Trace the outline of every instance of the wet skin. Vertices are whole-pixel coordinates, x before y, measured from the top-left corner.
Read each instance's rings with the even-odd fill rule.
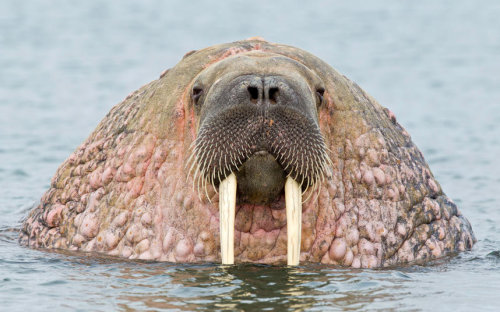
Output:
[[[314,192],[302,207],[301,262],[317,262],[356,267],[377,267],[431,260],[471,248],[475,239],[469,223],[435,180],[422,155],[390,111],[382,107],[354,83],[311,54],[296,48],[253,39],[211,47],[188,55],[159,79],[139,89],[113,108],[84,143],[59,167],[48,190],[23,223],[19,242],[32,247],[57,248],[98,252],[125,258],[180,262],[220,262],[218,194],[216,190],[221,180],[234,170],[238,181],[234,244],[235,262],[285,263],[287,254],[287,232],[283,193],[284,178],[289,175],[301,183],[306,196]],[[207,143],[204,155],[196,152],[196,139],[204,136],[203,129],[214,135],[223,135],[225,149],[216,148]],[[225,164],[218,153],[213,163],[205,156],[221,150],[230,151]],[[310,142],[314,148],[305,148]]]

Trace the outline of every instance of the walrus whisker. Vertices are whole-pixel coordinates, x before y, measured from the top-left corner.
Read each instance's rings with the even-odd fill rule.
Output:
[[[327,152],[332,153],[332,151],[329,147],[324,144],[322,144],[322,148],[324,148]]]
[[[216,172],[217,171],[213,170],[212,171],[210,174],[210,178],[212,182],[212,184],[215,184]]]
[[[322,185],[321,184],[317,184],[316,187],[316,191],[315,189],[316,195],[316,197],[314,201],[317,201],[321,193],[321,189]]]
[[[200,191],[201,178],[204,173],[204,169],[200,169],[202,170],[198,173],[200,173],[197,178],[197,191],[200,201],[202,201],[202,193]]]
[[[285,159],[289,158],[288,157],[286,154],[287,151],[286,151],[282,153],[281,150],[286,146],[282,145],[281,146],[279,152],[282,156],[283,154],[283,158]]]
[[[239,158],[244,158],[244,156],[243,151],[239,150],[237,151],[239,156],[241,157]]]
[[[217,173],[217,175],[219,183],[220,183],[221,179],[220,174],[220,170],[218,170]]]
[[[206,186],[206,180],[204,176],[207,173],[203,172],[202,173],[200,176],[201,179],[200,180],[201,185],[202,197],[204,194],[202,193],[205,193],[206,196],[206,189],[205,184]]]
[[[278,161],[282,162],[282,157],[281,153],[278,153],[280,152],[276,150],[276,147],[272,152],[272,153],[277,156],[275,156],[277,160],[280,160]]]
[[[193,140],[189,146],[187,151],[191,151],[196,147],[197,143],[197,139]]]
[[[284,169],[285,173],[286,172],[288,168],[291,164],[289,161]],[[291,173],[290,171],[289,175]]]
[[[195,189],[194,184],[195,186],[196,177],[199,172],[199,165],[200,167],[199,163],[195,162],[194,161],[193,165],[196,165],[194,170],[193,179],[193,192]]]
[[[195,174],[193,180],[193,191],[195,191],[195,186],[196,184],[197,193],[200,201],[201,203],[201,195],[199,189],[199,178],[197,178],[198,176],[202,174],[200,170],[199,165],[198,165],[196,169]]]
[[[280,153],[280,155],[282,150],[285,146],[284,145],[280,145],[280,149],[279,147],[278,153]]]
[[[290,157],[294,155],[294,154],[290,148],[289,150],[288,148],[288,152],[286,156],[286,159],[290,161],[291,160],[297,161],[294,159],[294,157]],[[295,166],[295,163],[292,164]],[[292,155],[289,154],[293,153]]]
[[[318,168],[315,174],[316,176],[321,175],[321,180],[319,181],[323,182],[325,178],[324,173],[324,163],[321,163],[319,166],[319,170]]]
[[[187,168],[190,164],[193,158],[194,158],[194,154],[191,150],[190,155],[184,166],[184,169],[188,169]],[[192,171],[190,170],[189,170],[188,173]]]
[[[275,149],[275,146],[276,142],[274,141],[270,143],[272,153]]]
[[[237,170],[238,166],[236,164],[235,159],[234,161],[235,156],[234,158],[231,152],[231,159],[230,157],[231,163]]]
[[[222,160],[220,156],[218,158],[218,166],[217,168],[218,172],[218,176],[220,173],[220,171],[222,167],[222,163],[221,162]],[[219,177],[219,181],[221,181],[220,179],[220,175]]]
[[[217,188],[215,186],[215,170],[211,170],[211,172],[208,172],[207,178],[212,185],[216,193],[218,193]],[[210,155],[210,159],[209,164],[211,163],[215,153],[213,152],[211,152]]]
[[[244,157],[245,159],[249,157],[251,153],[251,149],[249,148],[248,147],[245,151]],[[242,160],[243,162],[243,159]]]
[[[306,201],[310,199],[312,195],[313,194],[315,193],[319,186],[319,183],[315,183],[310,186],[309,191],[310,195],[308,197]]]
[[[319,182],[321,183],[325,180],[323,164],[321,164],[319,168],[316,169],[315,175],[317,176],[321,176],[321,178]]]
[[[212,203],[208,193],[207,186],[207,179],[205,178],[204,177],[203,182],[204,188],[206,196],[210,204],[211,203]]]
[[[224,169],[228,171],[230,171],[230,167],[228,162],[227,159],[227,155],[228,154],[224,153],[224,162],[225,164]]]
[[[298,175],[299,173],[299,161],[297,157],[294,157],[294,170],[295,170]],[[294,151],[294,156],[296,155]]]
[[[323,163],[323,167],[325,170],[323,171],[328,171],[333,177],[333,173],[332,171],[334,166],[332,161],[331,160],[327,155],[326,157],[326,162]]]
[[[241,170],[239,169],[242,165],[243,164],[243,160],[242,159],[238,159],[238,163],[239,162],[237,167],[237,171]]]
[[[217,188],[216,188],[215,184],[214,179],[210,179],[212,180],[210,182],[216,194],[218,194]]]
[[[211,150],[209,153],[208,157],[207,155],[207,160],[209,156],[210,157],[208,163],[208,164],[212,164],[212,162],[216,154],[215,150]]]
[[[193,179],[192,188],[193,194],[195,192],[195,188],[194,177]],[[188,180],[191,175],[189,173],[187,176]],[[195,173],[196,175],[196,171],[195,169]]]
[[[191,162],[191,165],[188,171],[188,175],[186,176],[189,176],[193,171],[193,170],[198,163],[196,160],[195,152],[194,150],[191,156],[189,161]]]
[[[321,164],[318,160],[317,156],[316,155],[312,155],[314,156],[310,158],[311,164],[311,171],[313,176],[316,177],[318,176],[319,172],[318,167],[321,168]]]
[[[200,159],[204,159],[203,163],[201,163],[202,174],[200,175],[204,175],[207,168],[206,163],[207,165],[207,158],[205,157],[207,153],[211,153],[205,149],[202,153],[202,154],[200,158]]]
[[[314,193],[316,193],[316,197],[314,198],[313,202],[316,201],[319,195],[319,188],[320,190],[318,183],[315,183],[310,190],[310,191],[307,198],[303,202],[303,204],[309,200]]]
[[[304,196],[307,191],[310,190],[310,191],[307,196],[302,202],[302,204],[303,204],[308,201],[308,200],[311,196],[311,191],[312,193],[313,189],[312,190],[308,187],[306,187],[306,189],[302,192],[302,196]]]
[[[184,169],[187,169],[189,165],[189,168],[191,168],[193,161],[196,157],[196,151],[194,150],[193,149],[190,153],[190,155],[187,161],[186,162]],[[189,171],[190,173],[190,170]]]
[[[293,178],[293,180],[297,181],[297,178],[299,174],[296,166],[294,167],[295,175]]]
[[[196,162],[193,162],[189,161],[185,166],[184,170],[185,168],[186,170],[188,165],[189,165],[189,169],[187,171],[186,177],[186,181],[188,180],[190,175],[191,175],[193,168],[193,167]]]
[[[302,176],[304,180],[304,153],[301,153],[301,158],[300,169],[300,173]]]
[[[327,160],[330,166],[333,168],[334,165],[331,159],[327,156]]]
[[[308,173],[309,171],[309,160],[307,160],[306,163],[306,167],[305,172]]]
[[[326,151],[322,153],[322,155],[329,164],[333,167],[333,163],[329,156],[327,152]],[[324,145],[323,144],[323,148],[325,148],[328,152],[332,153],[333,152],[329,149]]]
[[[203,195],[201,191],[199,190],[202,189],[203,191],[204,186],[205,174],[206,176],[207,168],[205,167],[200,168],[202,169],[199,176],[198,177],[198,193],[199,191],[200,195]]]

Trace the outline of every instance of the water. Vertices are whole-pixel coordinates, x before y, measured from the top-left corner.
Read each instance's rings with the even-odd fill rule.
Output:
[[[384,1],[383,5],[365,1],[318,1],[314,3],[295,1],[236,1],[226,2],[178,1],[29,1],[1,0],[0,5],[0,311],[54,311],[217,310],[383,310],[498,311],[500,304],[500,167],[497,163],[500,145],[500,1]],[[231,267],[121,261],[91,255],[47,252],[19,247],[16,240],[20,220],[48,187],[50,179],[58,166],[86,137],[110,109],[130,92],[158,77],[163,70],[174,65],[187,51],[256,35],[300,47],[317,55],[359,84],[383,104],[392,109],[423,152],[438,181],[472,223],[478,242],[472,251],[428,265],[379,270],[356,270],[310,265],[289,269],[281,267],[246,265]]]

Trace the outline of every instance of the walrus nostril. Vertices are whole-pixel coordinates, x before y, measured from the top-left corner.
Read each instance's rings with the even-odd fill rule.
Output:
[[[247,88],[251,98],[252,102],[256,102],[258,99],[259,95],[259,91],[257,87],[250,86]]]
[[[269,89],[269,99],[271,103],[277,103],[277,99],[279,95],[279,89],[276,87],[274,87]]]

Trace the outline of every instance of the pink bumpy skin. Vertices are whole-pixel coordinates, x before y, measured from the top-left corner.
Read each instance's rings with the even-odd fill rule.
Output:
[[[124,101],[113,108],[84,143],[60,166],[37,207],[30,212],[22,226],[20,242],[26,246],[96,252],[125,258],[177,262],[220,262],[218,195],[209,185],[209,201],[192,188],[192,177],[185,166],[189,156],[189,147],[195,138],[197,120],[189,97],[193,79],[205,68],[234,55],[256,50],[282,55],[298,61],[316,73],[325,83],[324,105],[319,110],[320,129],[328,146],[333,168],[320,186],[318,195],[313,195],[303,206],[302,224],[301,261],[356,267],[379,267],[426,261],[471,248],[475,240],[470,224],[461,214],[455,205],[444,193],[408,134],[397,122],[393,113],[382,107],[357,85],[311,54],[293,47],[269,43],[257,38],[233,43],[219,45],[189,53],[173,68],[162,73],[161,77],[128,96]],[[235,234],[235,262],[286,263],[287,234],[285,208],[243,204],[236,207]]]

